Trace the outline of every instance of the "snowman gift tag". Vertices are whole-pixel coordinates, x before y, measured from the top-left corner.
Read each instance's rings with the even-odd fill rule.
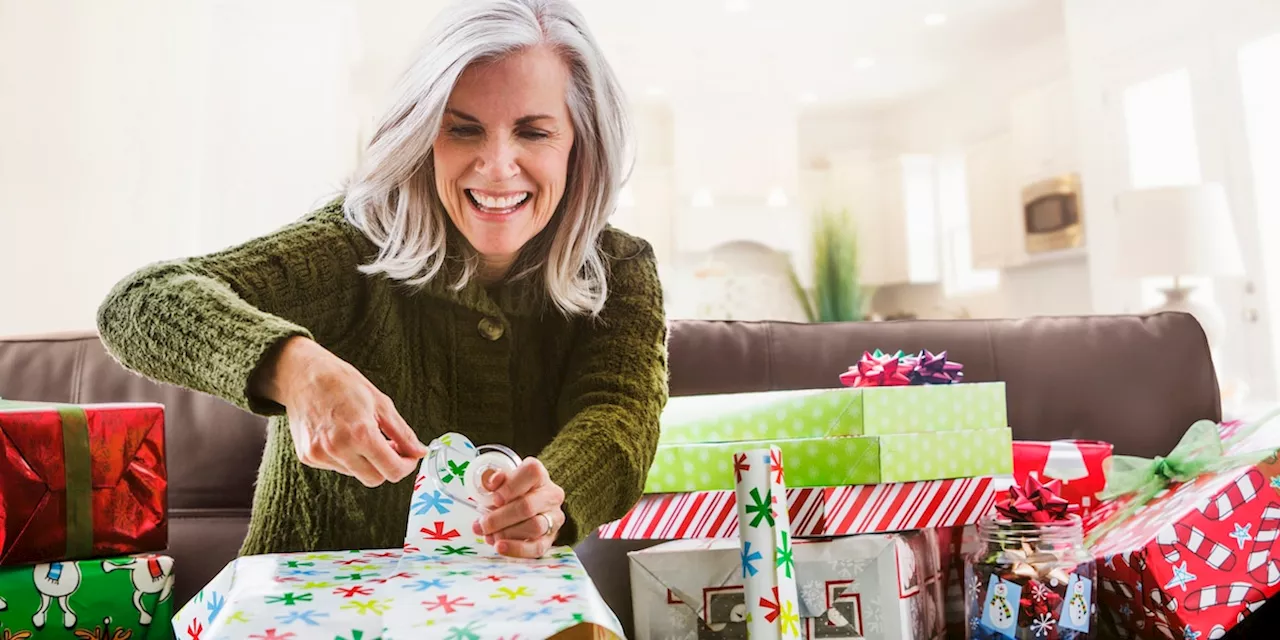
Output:
[[[989,582],[986,600],[983,607],[982,624],[989,629],[1010,638],[1014,638],[1017,630],[1017,619],[1020,612],[1020,602],[1022,587],[1017,584],[992,575]]]
[[[1091,615],[1093,610],[1094,596],[1092,580],[1072,573],[1068,583],[1066,596],[1063,600],[1062,608],[1059,614],[1059,628],[1085,632],[1089,632]]]

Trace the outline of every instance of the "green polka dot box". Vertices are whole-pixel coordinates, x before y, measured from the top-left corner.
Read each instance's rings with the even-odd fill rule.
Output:
[[[659,446],[644,489],[647,494],[734,489],[733,454],[748,448],[776,445],[783,451],[789,487],[822,487],[1002,475],[1012,474],[1012,434],[1008,426],[1003,382],[945,385],[767,392],[671,398],[663,415]]]
[[[782,438],[878,435],[990,429],[1008,426],[1004,382],[958,384],[763,392],[681,397],[670,398],[661,418],[661,444],[753,441]]]

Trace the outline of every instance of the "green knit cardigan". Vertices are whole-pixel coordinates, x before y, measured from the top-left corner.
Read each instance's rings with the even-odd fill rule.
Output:
[[[272,234],[208,256],[149,265],[116,284],[98,310],[98,328],[108,351],[125,367],[153,379],[208,393],[269,418],[267,442],[258,474],[250,526],[241,554],[401,546],[415,476],[369,489],[354,478],[304,466],[297,460],[283,407],[247,392],[251,375],[276,344],[291,336],[308,336],[357,368],[388,397],[425,444],[449,430],[464,434],[477,444],[502,443],[524,456],[537,456],[564,491],[566,521],[556,543],[575,544],[600,525],[622,516],[639,498],[657,446],[660,414],[667,399],[666,323],[653,251],[646,242],[608,227],[598,240],[609,270],[607,303],[599,317],[567,317],[550,307],[536,277],[487,288],[474,281],[459,291],[451,286],[460,264],[451,259],[440,275],[416,289],[356,270],[375,256],[378,248],[343,217],[339,200]]]

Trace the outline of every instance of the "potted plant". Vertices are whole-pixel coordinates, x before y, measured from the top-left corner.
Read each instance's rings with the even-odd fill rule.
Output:
[[[864,306],[870,299],[870,294],[859,285],[857,224],[847,209],[823,209],[816,217],[812,232],[813,252],[813,291],[806,291],[800,282],[793,268],[791,272],[792,283],[810,322],[833,322],[856,321],[864,319]]]

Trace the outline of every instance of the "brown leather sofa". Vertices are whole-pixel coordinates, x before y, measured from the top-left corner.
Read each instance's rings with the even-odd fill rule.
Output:
[[[1016,439],[1088,438],[1112,441],[1118,453],[1151,456],[1167,453],[1195,419],[1221,419],[1217,382],[1203,333],[1194,319],[1181,313],[1149,316],[1107,316],[1008,320],[908,321],[878,323],[808,324],[673,321],[670,335],[671,390],[674,395],[836,387],[839,375],[867,349],[947,350],[950,357],[965,364],[966,381],[1005,381],[1010,422]],[[211,397],[153,383],[125,371],[106,354],[95,335],[87,334],[0,338],[0,398],[83,403],[130,401],[160,402],[166,406],[171,515],[170,554],[176,558],[176,605],[183,603],[235,555],[247,526],[252,489],[264,440],[264,420]],[[654,543],[603,541],[592,538],[577,549],[600,590],[631,633],[631,608],[626,552]]]

